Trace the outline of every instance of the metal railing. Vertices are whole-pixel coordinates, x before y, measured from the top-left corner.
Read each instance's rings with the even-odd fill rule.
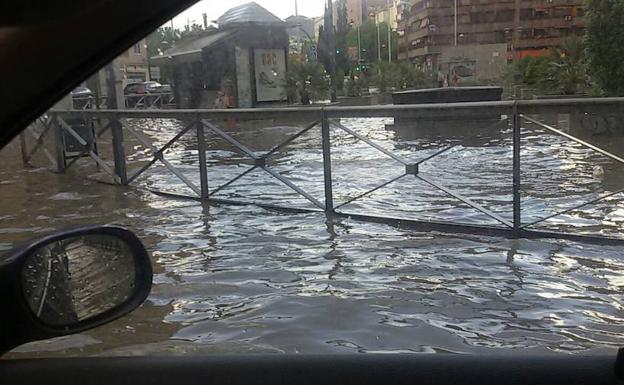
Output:
[[[521,143],[523,122],[528,122],[549,132],[563,137],[623,164],[624,159],[579,139],[552,126],[535,119],[534,115],[558,113],[587,114],[602,115],[624,110],[624,98],[602,98],[598,99],[522,101],[390,106],[214,110],[140,110],[110,111],[106,110],[52,111],[39,123],[46,127],[42,134],[33,136],[37,144],[31,149],[23,148],[24,162],[28,164],[34,152],[43,148],[42,138],[53,126],[56,138],[63,137],[58,132],[68,133],[84,146],[81,155],[87,155],[112,177],[114,183],[124,185],[133,183],[156,163],[161,163],[195,193],[185,197],[210,202],[236,204],[250,204],[293,211],[322,211],[330,215],[347,216],[355,219],[393,224],[427,230],[515,237],[551,237],[589,242],[624,244],[624,240],[610,238],[530,229],[536,225],[553,218],[604,200],[624,191],[619,190],[529,223],[523,223],[521,193]],[[456,146],[446,147],[423,159],[413,162],[409,162],[361,134],[355,129],[344,126],[338,120],[344,118],[362,118],[435,119],[442,116],[468,120],[482,118],[484,114],[500,117],[493,125],[512,129],[513,177],[513,218],[509,220],[453,190],[421,170],[420,166],[451,150]],[[428,221],[361,214],[343,211],[345,206],[400,181],[405,176],[414,176],[419,180],[496,221],[497,226]],[[330,132],[332,128],[346,133],[374,148],[399,164],[401,175],[385,182],[340,204],[334,204],[331,143]],[[324,203],[267,164],[268,159],[303,135],[320,126],[322,139]],[[313,204],[314,209],[306,209],[255,202],[216,199],[215,195],[238,182],[242,178],[259,168]],[[246,120],[266,120],[275,118],[309,122],[296,133],[263,154],[252,150],[237,140],[224,128],[215,123],[231,119]],[[207,148],[206,137],[208,131],[233,146],[239,153],[253,162],[253,166],[222,185],[211,190],[206,155]],[[198,143],[199,185],[187,177],[165,158],[165,152],[185,135],[195,134]],[[190,123],[159,149],[137,128],[124,123],[124,119],[179,119]],[[82,138],[67,121],[80,119],[91,124],[104,121],[108,123],[96,129],[95,141],[106,131],[111,131],[114,160],[112,167],[93,150],[93,144]],[[128,174],[123,144],[123,129],[153,152],[153,159],[134,172]],[[46,156],[54,162],[56,171],[61,172],[73,165],[76,159],[69,163],[63,158],[62,144],[57,144],[55,157],[47,150]]]
[[[176,102],[175,95],[169,92],[167,93],[133,94],[128,94],[124,95],[125,105],[125,109],[170,109],[176,107]],[[94,97],[92,96],[87,97],[72,97],[74,110],[86,110],[97,109],[99,110],[107,108],[108,98],[107,96]]]

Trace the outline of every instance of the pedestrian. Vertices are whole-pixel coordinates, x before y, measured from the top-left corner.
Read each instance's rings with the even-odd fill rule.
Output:
[[[221,91],[220,90],[217,94],[217,98],[215,99],[214,106],[215,109],[225,109],[226,107],[226,100],[225,93]]]
[[[453,85],[454,87],[458,87],[460,84],[461,77],[460,77],[457,69],[455,69],[454,72],[453,81]]]
[[[444,87],[445,77],[442,71],[442,67],[440,66],[438,67],[437,78],[438,88],[440,88]]]

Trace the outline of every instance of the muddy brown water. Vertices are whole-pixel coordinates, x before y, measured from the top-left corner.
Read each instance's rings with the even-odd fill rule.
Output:
[[[188,194],[192,193],[160,164],[151,169],[131,187],[116,187],[95,182],[84,177],[98,172],[87,158],[63,175],[53,174],[43,167],[45,159],[39,156],[30,169],[21,167],[17,142],[0,152],[0,250],[5,251],[20,242],[66,227],[93,224],[120,224],[136,231],[151,253],[155,273],[153,290],[147,302],[132,314],[106,326],[74,336],[29,344],[14,350],[8,358],[263,352],[306,353],[485,353],[608,353],[624,345],[624,251],[619,247],[604,247],[557,240],[512,240],[476,236],[418,232],[346,219],[328,220],[323,213],[291,214],[248,206],[202,205],[193,201],[171,199],[151,193],[149,189]],[[421,171],[503,216],[511,220],[511,131],[506,127],[491,129],[468,127],[450,133],[421,132],[413,128],[386,129],[387,119],[349,119],[342,122],[406,159],[419,160],[452,143],[458,147],[425,164]],[[528,222],[624,186],[624,170],[604,157],[528,125],[523,131],[523,218]],[[406,178],[346,207],[345,211],[400,217],[494,224],[493,220],[412,178]],[[338,204],[402,173],[405,168],[347,133],[332,131],[335,200]],[[272,158],[269,165],[322,201],[323,195],[320,132],[315,129]],[[601,204],[547,221],[543,228],[619,236],[624,222],[624,207],[617,196]],[[218,196],[225,198],[308,207],[310,203],[259,170]],[[248,168],[251,163],[222,140],[210,136],[209,145],[210,186],[214,188]],[[257,122],[230,130],[234,136],[258,152],[265,151],[298,131],[291,123]],[[192,180],[198,181],[197,144],[193,136],[185,136],[165,156]],[[173,120],[128,121],[163,146],[186,123]],[[129,139],[125,148],[132,168],[142,165],[152,154]],[[595,137],[590,140],[620,154],[624,149],[621,137]],[[104,155],[109,149],[103,141],[99,148]]]

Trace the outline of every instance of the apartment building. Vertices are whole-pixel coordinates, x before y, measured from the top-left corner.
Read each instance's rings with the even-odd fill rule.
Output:
[[[499,61],[509,61],[529,55],[535,56],[540,55],[552,47],[560,46],[569,36],[582,34],[585,27],[583,1],[577,0],[411,0],[411,7],[407,7],[399,25],[401,35],[399,59],[408,60],[430,67],[437,67],[441,64],[446,64],[441,59],[454,53],[470,52],[469,46],[480,51],[491,51],[492,57]]]

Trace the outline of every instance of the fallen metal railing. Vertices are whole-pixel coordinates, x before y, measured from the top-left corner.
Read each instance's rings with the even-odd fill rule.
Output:
[[[620,163],[624,163],[624,159],[531,117],[544,113],[607,114],[622,110],[624,98],[603,98],[597,99],[519,101],[393,106],[284,108],[224,110],[137,110],[113,111],[107,110],[51,111],[43,122],[45,129],[42,136],[54,126],[55,131],[67,132],[86,147],[82,150],[111,176],[114,183],[124,185],[134,182],[158,161],[194,192],[195,196],[184,196],[159,192],[166,195],[217,203],[238,204],[255,204],[259,206],[294,211],[322,211],[330,215],[344,216],[367,221],[387,223],[426,230],[528,238],[550,237],[608,244],[624,244],[624,240],[603,237],[536,230],[529,228],[553,218],[601,201],[624,191],[619,190],[529,223],[522,223],[521,183],[521,148],[522,122],[526,121],[550,132],[578,143]],[[500,118],[491,128],[506,125],[512,129],[513,177],[513,218],[509,220],[462,195],[421,171],[421,165],[451,150],[454,146],[446,147],[423,159],[411,163],[336,120],[343,118],[370,117],[410,119],[435,119],[442,114],[452,115],[453,119],[469,119],[483,116],[484,112]],[[413,176],[435,189],[467,205],[499,223],[499,226],[476,225],[368,215],[343,211],[344,207],[401,180],[406,176]],[[397,162],[404,168],[402,174],[340,204],[334,204],[330,131],[332,127],[353,136]],[[267,160],[295,140],[318,126],[321,126],[323,167],[324,203],[283,175],[268,166]],[[241,178],[258,169],[262,170],[313,204],[314,210],[237,200],[216,199],[215,195],[238,182]],[[275,118],[309,122],[299,131],[263,154],[259,154],[238,141],[216,122],[230,119],[247,120],[265,120]],[[206,152],[206,132],[210,132],[226,141],[253,162],[253,166],[220,186],[210,190]],[[183,136],[193,132],[198,140],[199,187],[165,158],[165,152]],[[191,122],[172,139],[159,149],[148,138],[133,126],[123,124],[124,119],[138,118],[178,119]],[[93,145],[80,136],[65,120],[79,118],[91,124],[104,121],[109,122],[97,130],[96,140],[107,130],[111,131],[114,160],[112,167],[93,151]],[[123,145],[123,128],[153,153],[153,159],[132,174],[128,175]],[[56,171],[61,172],[75,164],[76,158],[69,164],[63,159],[62,144],[58,144],[56,158],[48,152],[48,157],[56,160]],[[35,136],[37,144],[30,151],[23,147],[24,162],[28,163],[33,153],[43,147],[40,136]],[[63,137],[57,133],[56,138]]]

